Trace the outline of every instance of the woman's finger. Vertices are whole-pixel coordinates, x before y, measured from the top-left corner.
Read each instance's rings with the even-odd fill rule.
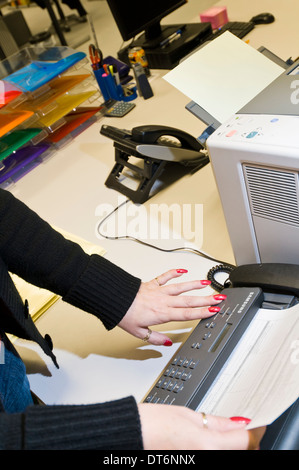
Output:
[[[147,330],[143,330],[142,335],[145,334],[141,338],[144,342],[150,344],[159,346],[163,345],[164,346],[172,346],[172,341],[168,336],[163,333],[158,332],[150,329],[150,328],[145,329]]]
[[[164,285],[160,284],[160,287],[163,288],[164,292],[169,295],[173,295],[173,296],[192,291],[196,290],[200,290],[209,285],[210,285],[210,281],[200,280],[191,280],[193,281],[178,282]]]
[[[162,274],[157,276],[153,281],[157,283],[159,285],[157,286],[162,286],[166,284],[169,280],[176,278],[188,272],[186,269],[172,269]]]
[[[167,294],[172,295],[179,295],[186,292],[198,289],[201,289],[211,284],[211,281],[207,280],[197,280],[195,281],[189,281],[182,283],[175,283],[168,285],[166,290]],[[161,287],[166,285],[170,280],[177,278],[188,272],[186,269],[172,269],[158,276],[151,281],[149,281]]]
[[[179,283],[179,287],[164,286],[168,281],[183,275],[188,270],[182,269],[172,269],[158,276],[151,281],[142,283],[136,297],[125,315],[119,323],[120,327],[137,337],[153,344],[164,344],[168,345],[172,344],[170,338],[165,334],[158,332],[148,336],[148,329],[153,326],[172,321],[187,321],[197,319],[207,318],[213,315],[219,311],[217,304],[223,300],[223,296],[213,295],[206,296],[178,295],[195,289],[201,289],[211,282],[203,280],[202,281]]]
[[[197,308],[209,306],[216,306],[227,298],[225,295],[220,295],[200,296],[190,296],[186,295],[169,297],[167,300],[167,306],[175,308]]]

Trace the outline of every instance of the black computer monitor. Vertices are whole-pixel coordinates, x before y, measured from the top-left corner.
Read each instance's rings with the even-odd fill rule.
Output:
[[[171,68],[187,53],[194,47],[196,47],[204,35],[211,32],[210,23],[178,24],[173,25],[169,24],[161,25],[161,20],[169,14],[187,3],[187,0],[151,0],[145,4],[141,4],[140,0],[107,0],[107,2],[121,35],[124,41],[133,40],[130,44],[130,48],[138,46],[143,48],[145,52],[151,68]],[[176,41],[172,41],[167,44],[167,40],[179,31],[181,32]],[[126,57],[118,55],[123,61]]]
[[[116,0],[107,0],[107,2],[117,25],[121,35],[124,41],[130,40],[140,33],[145,31],[145,37],[150,41],[155,39],[160,40],[160,37],[163,30],[160,23],[161,19],[188,2],[185,0],[151,0],[145,4],[141,4],[140,0],[128,0],[124,1]]]

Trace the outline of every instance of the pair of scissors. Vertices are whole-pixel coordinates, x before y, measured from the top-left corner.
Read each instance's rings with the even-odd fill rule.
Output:
[[[103,55],[100,49],[96,47],[92,44],[90,44],[89,47],[89,52],[90,58],[92,65],[93,70],[97,70],[101,68],[103,65]]]

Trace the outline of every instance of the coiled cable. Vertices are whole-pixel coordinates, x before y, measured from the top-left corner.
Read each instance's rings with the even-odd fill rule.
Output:
[[[223,290],[225,287],[229,287],[230,285],[230,280],[226,280],[223,285],[215,279],[215,276],[219,273],[225,273],[230,274],[235,268],[234,266],[226,264],[222,264],[213,267],[209,270],[207,275],[207,279],[211,281],[211,285],[215,290],[219,292]]]

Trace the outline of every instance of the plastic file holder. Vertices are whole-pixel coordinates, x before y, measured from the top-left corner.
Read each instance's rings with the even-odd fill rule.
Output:
[[[48,136],[47,141],[52,143],[61,145],[62,141],[65,141],[70,139],[77,135],[89,125],[96,120],[95,115],[102,112],[104,109],[103,105],[98,107],[81,107],[65,116],[64,118],[65,124],[54,132]],[[95,118],[95,119],[91,120],[91,118]],[[86,124],[86,126],[82,125]]]
[[[21,147],[29,142],[36,137],[41,133],[41,129],[35,128],[29,128],[27,129],[21,129],[10,133],[6,135],[0,139],[0,161],[2,160]]]
[[[85,52],[74,52],[68,48],[52,48],[48,49],[42,48],[28,48],[21,51],[7,59],[1,62],[0,71],[0,78],[5,81],[14,85],[20,90],[24,92],[34,92],[39,88],[46,84],[53,79],[64,73],[84,59],[87,61]]]
[[[97,92],[95,91],[91,91],[73,95],[69,95],[67,94],[57,99],[58,107],[51,112],[44,116],[39,119],[38,124],[41,126],[47,127],[49,128],[62,119],[73,109],[76,108],[86,101],[92,98]]]
[[[37,145],[29,145],[22,148],[13,153],[9,156],[3,160],[3,167],[0,172],[0,184],[3,188],[3,184],[6,183],[4,187],[8,187],[11,183],[16,181],[33,168],[40,164],[42,161],[41,157],[49,148],[51,145],[45,142]]]
[[[11,103],[15,100],[22,95],[22,92],[15,87],[10,84],[3,81],[0,81],[0,109],[1,109]],[[23,101],[24,97],[23,99],[20,101]]]
[[[18,105],[18,100],[15,100],[12,106],[18,110],[25,110],[34,112],[40,115],[45,115],[52,111],[60,105],[56,101],[56,100],[67,93],[72,92],[73,88],[74,89],[80,85],[86,80],[91,77],[91,74],[77,74],[79,75],[62,76],[53,80],[49,84],[49,90],[42,95],[34,99],[28,99],[24,101]]]
[[[18,126],[25,123],[30,118],[34,116],[34,113],[30,111],[15,111],[13,112],[0,112],[0,137],[4,136],[7,133],[11,131],[17,127]]]
[[[101,116],[100,109],[106,109],[102,106],[96,106],[96,101],[100,95],[90,71],[76,72],[88,63],[85,53],[77,52],[70,48],[65,46],[52,48],[38,47],[26,48],[0,62],[0,119],[0,185],[5,187],[18,179],[51,155],[61,142],[72,138]]]

